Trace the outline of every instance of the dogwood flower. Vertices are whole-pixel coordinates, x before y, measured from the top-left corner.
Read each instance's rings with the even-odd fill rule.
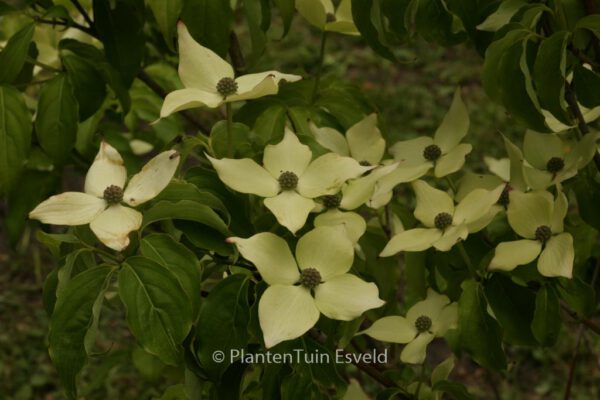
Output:
[[[460,96],[461,91],[457,90],[450,108],[435,133],[433,138],[424,136],[409,140],[395,143],[389,150],[399,164],[398,168],[378,181],[372,198],[370,202],[371,207],[377,208],[388,203],[392,196],[393,188],[401,183],[410,182],[423,176],[432,168],[434,168],[434,175],[439,178],[457,172],[464,164],[466,155],[470,153],[473,147],[469,144],[460,143],[467,133],[470,125],[468,111]]]
[[[269,232],[258,233],[247,239],[232,237],[226,241],[234,244],[243,257],[255,265],[264,280],[269,286],[260,298],[258,311],[260,324],[264,338],[265,345],[268,349],[283,341],[298,338],[314,326],[322,313],[330,319],[348,321],[360,316],[364,311],[382,306],[385,302],[380,299],[377,286],[373,283],[368,283],[349,273],[354,257],[353,246],[340,227],[318,227],[301,237],[297,244],[294,258],[285,240]]]
[[[99,151],[86,176],[84,192],[66,192],[49,198],[38,205],[28,216],[32,219],[36,219],[48,224],[75,226],[89,224],[96,237],[109,248],[120,251],[129,245],[129,233],[140,228],[142,221],[142,214],[133,208],[122,205],[123,202],[131,207],[135,207],[156,197],[170,182],[177,168],[180,158],[179,154],[173,150],[160,153],[148,162],[139,173],[133,176],[126,186],[127,174],[123,161],[118,151],[106,142],[102,142]]]
[[[538,191],[527,193],[513,191],[509,194],[510,198],[507,213],[508,221],[513,230],[520,236],[526,239],[500,243],[495,250],[495,254],[489,265],[489,270],[501,270],[510,271],[520,265],[528,264],[538,258],[537,267],[541,275],[549,277],[561,276],[571,279],[574,259],[573,239],[570,233],[564,232],[563,220],[568,210],[568,202],[566,196],[560,190],[555,200],[550,192]]]
[[[235,78],[233,67],[211,50],[202,46],[193,39],[185,25],[180,21],[177,26],[178,30],[179,58],[179,76],[185,88],[171,92],[165,97],[159,117],[164,118],[175,112],[198,107],[205,107],[215,108],[225,103],[237,101],[253,99],[277,93],[279,88],[278,84],[282,80],[293,82],[300,80],[300,76],[271,71],[244,75]]]
[[[266,145],[263,156],[263,168],[251,159],[217,159],[207,156],[223,182],[232,189],[242,193],[251,193],[265,198],[264,204],[275,216],[280,224],[294,233],[303,227],[311,210],[317,205],[313,199],[337,193],[345,181],[359,176],[374,167],[363,167],[354,159],[333,153],[328,153],[312,160],[312,153],[309,147],[301,143],[293,132],[286,128],[283,140],[275,145]]]
[[[597,134],[588,134],[578,143],[569,143],[556,134],[544,134],[531,131],[527,131],[524,138],[523,149],[524,158],[527,163],[523,166],[524,179],[533,190],[544,189],[552,185],[559,183],[576,175],[578,170],[582,168],[592,159],[597,150],[595,142],[598,138]]]
[[[456,328],[458,317],[458,303],[451,303],[448,297],[438,293],[428,288],[426,299],[418,302],[409,309],[405,317],[399,316],[392,316],[384,317],[376,321],[367,329],[357,334],[366,334],[374,339],[386,342],[407,344],[402,351],[400,356],[401,362],[416,364],[424,363],[427,345],[435,338],[444,336],[448,330]]]
[[[434,188],[423,181],[419,180],[412,183],[416,196],[417,205],[414,212],[415,217],[426,227],[406,230],[393,236],[381,253],[381,257],[391,256],[401,251],[409,251],[413,252],[426,250],[432,246],[441,251],[448,251],[460,240],[465,240],[469,233],[473,233],[484,228],[478,221],[483,218],[488,218],[489,211],[498,200],[504,185],[500,185],[493,190],[475,189],[463,198],[455,207],[454,200],[445,192]]]
[[[324,31],[328,31],[351,35],[359,35],[359,31],[353,21],[351,4],[352,0],[342,0],[335,10],[332,0],[296,0],[296,8],[301,15],[311,24]]]

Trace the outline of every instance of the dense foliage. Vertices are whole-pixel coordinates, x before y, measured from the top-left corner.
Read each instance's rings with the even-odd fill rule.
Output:
[[[510,367],[509,345],[553,351],[566,318],[579,323],[576,356],[584,328],[600,334],[594,315],[598,309],[600,162],[596,121],[600,116],[600,2],[593,0],[507,1],[465,0],[92,0],[6,0],[0,6],[0,168],[0,192],[9,210],[3,223],[13,245],[30,226],[60,265],[46,278],[43,303],[50,318],[48,348],[68,398],[78,397],[77,377],[88,361],[112,350],[97,344],[103,309],[124,309],[129,330],[139,345],[138,362],[168,367],[178,384],[166,388],[162,399],[314,399],[473,398],[464,385],[450,378],[457,357],[467,356],[487,370],[503,373]],[[384,128],[376,105],[342,76],[323,75],[328,38],[335,35],[365,42],[378,56],[394,63],[406,62],[401,49],[417,38],[444,46],[473,46],[483,58],[482,82],[488,97],[504,107],[520,133],[517,138],[504,136],[504,158],[484,157],[486,167],[467,160],[472,152],[489,153],[470,144],[470,114],[458,87],[438,128],[426,135],[395,141],[403,127]],[[263,54],[274,41],[285,41],[294,21],[309,24],[322,43],[313,51],[317,61],[307,73],[299,66],[280,72],[264,65]],[[280,363],[255,356],[326,355],[330,362],[312,362],[304,356]],[[431,342],[447,347],[445,360],[426,351]],[[569,398],[574,376],[571,370],[559,391]],[[370,354],[390,356],[381,363],[360,357]]]

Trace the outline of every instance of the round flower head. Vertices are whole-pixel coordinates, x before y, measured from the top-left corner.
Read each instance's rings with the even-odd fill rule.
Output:
[[[332,0],[296,0],[296,7],[299,13],[311,24],[322,30],[351,35],[360,35],[353,21],[351,5],[352,0],[342,0],[335,10]]]
[[[349,179],[358,177],[373,167],[362,167],[355,159],[333,153],[329,153],[312,160],[312,153],[309,147],[301,143],[293,132],[287,129],[282,140],[279,144],[266,146],[263,157],[263,167],[250,159],[215,159],[207,156],[223,182],[232,189],[244,193],[250,193],[266,198],[264,204],[275,216],[279,223],[294,233],[305,225],[309,213],[318,205],[313,199],[338,193],[342,185]]]
[[[205,107],[215,108],[225,103],[230,102],[253,99],[278,93],[279,83],[282,80],[293,82],[300,80],[301,76],[280,73],[276,71],[269,71],[235,77],[233,67],[211,50],[202,46],[193,39],[185,25],[180,21],[177,26],[178,30],[179,56],[179,75],[185,88],[171,92],[166,96],[159,117],[164,118],[175,112],[196,107]]]
[[[170,182],[179,164],[180,156],[176,151],[166,151],[159,154],[148,162],[139,173],[133,176],[126,185],[127,175],[120,153],[106,142],[102,142],[99,151],[86,176],[85,183],[85,193],[77,192],[67,192],[53,196],[41,203],[29,214],[30,218],[39,220],[43,223],[72,226],[90,224],[90,228],[101,242],[119,252],[129,245],[129,233],[140,228],[142,221],[142,214],[135,209],[122,205],[122,203],[135,207],[157,196]]]
[[[464,164],[466,155],[470,153],[473,147],[469,144],[460,143],[467,133],[470,125],[468,112],[461,98],[459,89],[454,96],[452,104],[433,137],[423,136],[409,140],[395,143],[389,150],[399,164],[398,168],[381,179],[378,183],[371,201],[371,206],[377,208],[389,202],[392,196],[392,189],[400,183],[410,182],[423,176],[433,167],[435,177],[443,177],[459,170]]]
[[[294,339],[301,336],[316,324],[321,313],[332,319],[348,321],[358,317],[367,310],[379,307],[385,303],[378,296],[377,286],[373,283],[368,283],[348,273],[353,263],[354,251],[353,246],[340,227],[318,227],[301,237],[297,244],[294,258],[285,240],[271,233],[259,233],[247,239],[234,237],[227,239],[229,243],[235,244],[241,255],[255,265],[264,280],[269,286],[259,300],[259,320],[266,347],[269,348],[283,341]]]
[[[419,364],[425,361],[427,345],[436,337],[444,336],[448,330],[456,328],[458,317],[458,303],[451,303],[448,297],[437,293],[429,288],[426,299],[418,302],[409,309],[405,317],[399,316],[392,316],[384,317],[376,321],[367,329],[358,333],[368,335],[377,340],[386,342],[407,344],[401,352],[400,359],[406,363]]]
[[[415,216],[426,228],[417,228],[403,231],[393,236],[381,253],[382,257],[391,256],[401,251],[424,251],[432,246],[441,251],[449,251],[458,241],[466,239],[469,233],[476,232],[484,227],[479,221],[489,219],[490,211],[498,200],[504,187],[503,183],[492,190],[476,189],[468,193],[455,207],[454,200],[447,193],[432,187],[422,180],[415,181],[412,185],[415,192],[417,205],[414,212]]]
[[[527,264],[538,258],[537,267],[541,275],[549,277],[561,276],[571,279],[574,259],[573,239],[570,233],[564,232],[563,220],[567,213],[568,205],[566,196],[559,191],[555,200],[550,192],[542,191],[524,193],[517,191],[513,191],[509,194],[510,200],[507,212],[508,221],[510,225],[517,234],[526,239],[501,243],[496,247],[494,256],[489,265],[490,270],[512,270],[518,266]]]

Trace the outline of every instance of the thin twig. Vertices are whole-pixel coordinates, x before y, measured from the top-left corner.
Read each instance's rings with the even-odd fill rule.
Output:
[[[78,0],[71,0],[71,2],[83,17],[91,30],[94,30],[94,24],[86,10],[81,5]]]
[[[236,75],[240,75],[246,73],[247,68],[237,35],[233,30],[230,34],[230,38],[229,55],[236,74]]]
[[[71,27],[75,28],[92,36],[98,39],[98,37],[94,30],[85,26],[79,24],[75,22],[69,21],[62,19],[49,20],[38,17],[34,18],[35,22],[55,26],[63,26],[68,28]]]

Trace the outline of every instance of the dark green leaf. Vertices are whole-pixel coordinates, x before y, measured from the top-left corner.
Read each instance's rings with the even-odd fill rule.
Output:
[[[579,65],[577,65],[574,70],[573,81],[573,86],[576,93],[578,101],[584,106],[588,108],[592,108],[600,105],[600,75],[592,70]]]
[[[561,299],[565,301],[569,307],[581,316],[588,317],[594,313],[596,297],[595,292],[593,287],[579,278],[575,276],[573,279],[559,278],[557,283],[556,288]]]
[[[156,21],[167,45],[171,50],[175,49],[174,42],[175,44],[176,24],[183,7],[184,0],[171,0],[167,1],[161,0],[148,0],[147,2],[154,15]]]
[[[282,36],[286,36],[289,30],[294,15],[295,9],[295,4],[294,0],[273,0],[275,4],[278,9],[283,21],[284,30]]]
[[[459,19],[450,12],[442,0],[420,0],[416,1],[412,1],[406,12],[405,18],[407,27],[411,28],[422,36],[425,40],[438,43],[445,46],[456,44],[466,39],[467,36]]]
[[[26,61],[35,29],[35,24],[31,23],[28,24],[12,36],[8,41],[0,54],[0,65],[2,66],[0,69],[0,84],[13,82],[18,76]]]
[[[263,24],[270,23],[269,18],[265,18],[265,13],[269,17],[271,16],[264,12],[266,11],[270,12],[271,5],[262,0],[244,0],[243,5],[250,36],[252,51],[245,60],[250,65],[254,65],[264,52],[267,41],[266,30],[263,29]]]
[[[182,200],[177,202],[161,201],[156,204],[145,212],[142,227],[157,221],[168,219],[179,219],[197,222],[208,226],[225,235],[229,233],[228,229],[226,225],[216,212],[206,205],[194,201],[186,200]]]
[[[543,41],[539,48],[536,58],[533,76],[541,106],[551,112],[557,119],[566,124],[571,125],[572,121],[568,112],[565,97],[567,46],[571,36],[570,32],[563,31],[557,32]]]
[[[578,20],[576,24],[576,29],[583,29],[588,30],[593,33],[596,37],[600,39],[600,14],[595,14],[593,15],[589,15],[585,17]]]
[[[283,137],[284,130],[286,119],[286,109],[280,105],[275,105],[270,107],[260,114],[256,120],[253,127],[253,136],[260,143],[260,147],[264,147],[264,145],[278,143]]]
[[[543,286],[538,292],[536,297],[534,318],[531,324],[531,328],[536,339],[543,346],[550,346],[556,343],[560,329],[561,324],[560,307],[557,295],[551,287]]]
[[[121,75],[125,86],[129,87],[140,68],[145,52],[145,40],[143,32],[144,22],[144,0],[122,0],[115,2],[108,0],[94,0],[93,5],[94,22],[96,30],[104,46],[107,60]]]
[[[209,48],[214,51],[222,57],[226,55],[229,48],[229,38],[233,22],[233,13],[229,2],[220,0],[184,0],[184,5],[181,17],[194,39],[204,46]]]
[[[72,86],[66,76],[61,74],[57,76],[42,87],[38,104],[38,108],[35,123],[36,134],[40,145],[45,152],[54,160],[58,162],[63,162],[68,156],[75,143],[78,124],[78,104],[73,92]]]
[[[581,175],[579,179],[577,179],[574,185],[574,189],[576,196],[580,215],[585,222],[597,230],[600,230],[600,210],[597,205],[600,204],[600,187],[596,181],[591,178],[584,175]]]
[[[446,380],[443,380],[436,383],[432,388],[433,390],[445,393],[451,398],[455,400],[471,400],[475,398],[470,394],[465,386],[459,382],[455,382]]]
[[[250,135],[250,130],[246,125],[236,122],[232,124],[231,137],[232,155],[229,151],[229,138],[227,130],[227,125],[226,121],[219,121],[212,128],[210,136],[210,144],[216,157],[219,158],[227,157],[232,158],[239,158],[252,157],[254,152],[252,148],[252,144],[249,139]]]
[[[89,328],[93,321],[93,308],[98,299],[102,299],[113,269],[107,266],[100,266],[88,270],[76,276],[66,287],[62,295],[58,297],[50,323],[49,334],[49,353],[59,373],[60,378],[68,397],[73,399],[77,397],[76,382],[76,377],[78,373],[85,364],[87,358],[85,346],[85,338]]]
[[[91,62],[75,55],[63,55],[62,62],[67,71],[67,75],[73,88],[73,91],[79,105],[79,121],[84,121],[94,114],[100,107],[103,103],[106,96],[106,86],[102,76]]]
[[[471,281],[465,281],[462,285],[463,292],[458,303],[459,317],[458,327],[461,346],[468,351],[476,362],[486,368],[499,371],[506,368],[506,360],[502,345],[502,336],[501,329],[496,320],[487,311],[487,302],[484,293],[483,287],[477,282]]]
[[[130,258],[123,264],[119,274],[119,294],[126,308],[128,325],[136,338],[147,352],[155,355],[168,365],[179,365],[181,358],[181,344],[187,335],[192,325],[191,308],[188,298],[182,290],[176,277],[166,268],[148,258],[136,256]]]
[[[140,251],[142,255],[155,261],[167,268],[177,279],[181,287],[186,294],[192,309],[192,319],[195,320],[198,314],[200,303],[201,294],[200,281],[200,267],[197,261],[195,254],[182,244],[176,241],[168,235],[164,234],[152,234],[142,239],[140,246]]]
[[[31,116],[26,106],[23,98],[20,92],[11,87],[5,86],[0,86],[0,193],[8,192],[16,181],[24,165],[30,150],[32,129]]]
[[[535,296],[533,292],[526,288],[516,284],[509,278],[501,274],[494,274],[490,280],[485,283],[485,295],[498,321],[502,327],[504,332],[504,338],[507,342],[520,345],[534,345],[536,342],[530,327],[533,316],[535,301]]]
[[[199,319],[200,323],[196,331],[197,343],[197,355],[204,369],[214,382],[218,382],[225,371],[231,363],[231,350],[237,350],[244,349],[249,338],[247,327],[249,321],[250,307],[248,301],[248,289],[249,283],[248,276],[241,274],[235,274],[228,277],[215,286],[205,300],[200,311]],[[224,362],[218,363],[213,360],[214,351],[224,351]]]
[[[372,49],[380,55],[392,61],[395,61],[395,56],[380,40],[379,32],[378,31],[372,20],[372,11],[374,0],[352,0],[352,14],[354,22],[362,37]]]

